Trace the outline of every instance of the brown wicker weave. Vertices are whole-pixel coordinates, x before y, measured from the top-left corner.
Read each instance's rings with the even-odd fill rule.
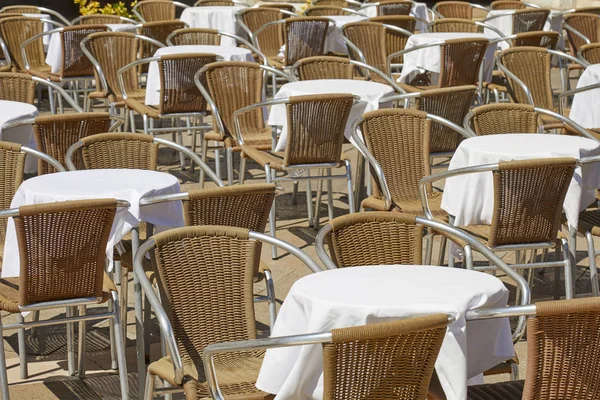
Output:
[[[552,56],[546,49],[538,47],[513,47],[501,52],[499,56],[502,64],[519,78],[527,87],[531,92],[535,106],[552,110],[554,109],[554,104],[550,73]],[[524,91],[509,78],[507,78],[511,88],[510,93],[515,102],[520,103],[529,104]]]
[[[539,133],[539,128],[540,122],[538,114],[531,105],[510,103],[511,104],[490,104],[477,107],[472,110],[474,114],[473,123],[473,128],[477,135],[503,134],[520,133]]]
[[[560,36],[558,32],[550,31],[533,31],[529,32],[525,32],[517,34],[515,39],[512,40],[513,46],[517,47],[521,46],[525,46],[542,47],[549,49],[555,49],[558,42]]]
[[[436,11],[440,13],[444,18],[449,18],[472,19],[473,17],[473,11],[471,6],[468,2],[460,1],[442,1],[436,3],[435,7]]]
[[[13,69],[17,72],[27,72],[20,47],[22,43],[36,35],[43,33],[43,24],[41,20],[37,18],[17,17],[0,19],[0,35],[3,39],[7,47],[13,65]],[[39,39],[28,45],[25,49],[29,63],[31,68],[48,73],[50,72],[50,68],[45,62],[45,57],[43,43],[43,38]]]
[[[253,302],[253,281],[258,259],[256,241],[248,239],[248,229],[214,226],[195,226],[166,231],[154,236],[156,247],[152,254],[153,265],[157,274],[162,303],[170,319],[178,349],[183,361],[185,377],[184,387],[187,400],[210,397],[204,378],[202,362],[202,351],[208,344],[257,338]],[[227,396],[239,395],[245,399],[265,398],[267,394],[258,391],[254,384],[262,361],[262,351],[253,351],[244,353],[232,353],[214,358],[221,390]],[[175,385],[170,358],[166,357],[149,365],[150,380],[157,376]]]
[[[174,31],[170,39],[173,45],[220,45],[221,37],[217,30],[205,28],[182,28]]]
[[[316,56],[325,55],[325,41],[327,36],[329,25],[329,19],[321,17],[305,17],[301,18],[287,18],[285,21],[285,32],[284,39],[285,49],[283,62],[284,66],[290,66],[300,59],[312,56]]]
[[[342,28],[342,32],[344,36],[360,49],[364,57],[366,63],[388,75],[389,73],[387,65],[387,30],[381,22],[360,21],[358,22],[345,24]],[[349,48],[349,51],[352,58],[358,61],[361,61],[360,57]],[[381,80],[377,75],[370,73],[370,78],[374,80]]]
[[[518,0],[498,0],[496,1],[492,1],[490,6],[492,10],[507,10],[524,9],[527,7],[526,6],[522,1]]]
[[[348,399],[425,400],[437,356],[446,332],[447,316],[442,313],[430,316],[414,318],[391,322],[332,330],[333,343],[323,345],[324,374],[323,381],[324,389],[323,400]]]
[[[252,33],[256,32],[259,28],[268,23],[283,19],[287,16],[277,9],[269,7],[259,7],[257,8],[249,8],[242,11],[239,15],[244,23]],[[275,59],[284,43],[283,32],[283,26],[279,24],[275,24],[259,33],[255,38],[259,46],[261,52],[267,56],[270,61]],[[277,64],[281,67],[281,62]]]
[[[394,209],[410,214],[423,215],[419,191],[419,183],[421,179],[431,173],[430,160],[430,143],[431,121],[427,119],[424,111],[404,109],[383,109],[363,114],[364,121],[361,126],[365,142],[370,152],[381,166],[391,195]],[[390,211],[385,208],[381,189],[377,179],[373,179],[373,194],[362,202],[362,207],[382,211]],[[430,186],[427,191],[433,216],[446,218],[446,213],[440,209],[441,193],[434,193]]]
[[[422,247],[424,228],[416,224],[414,215],[384,212],[364,212],[342,216],[329,221],[332,229],[325,238],[329,251],[330,258],[339,268],[356,266],[377,265],[422,265]]]
[[[313,0],[312,3],[313,6],[331,6],[345,8],[353,8],[344,0]]]
[[[23,181],[24,177],[25,154],[21,150],[21,145],[16,143],[0,141],[0,195],[0,209],[9,209],[12,201],[17,189]],[[7,218],[0,218],[0,244],[3,250],[6,236]]]
[[[101,14],[87,14],[89,15],[84,15],[80,17],[80,19],[78,23],[83,25],[88,24],[96,25],[111,24],[124,24],[128,23],[124,21],[117,15]]]
[[[16,6],[8,6],[2,7],[2,13],[28,14],[39,14],[41,13],[40,9],[36,6],[18,5],[14,5]]]
[[[336,16],[353,15],[349,12],[340,7],[334,6],[326,6],[322,5],[320,6],[315,6],[309,7],[304,11],[304,15],[310,17],[317,17]]]
[[[285,150],[283,154],[260,151],[249,144],[242,145],[242,151],[262,166],[269,164],[272,169],[281,170],[286,166],[313,164],[341,164],[342,146],[344,138],[344,131],[353,101],[352,95],[346,94],[332,94],[328,95],[312,95],[291,97],[287,106],[288,136]]]
[[[162,21],[171,21],[176,19],[176,8],[172,1],[158,0],[145,0],[138,3],[137,11],[138,11],[146,23]]]
[[[596,43],[591,43],[593,44],[588,44],[581,46],[579,50],[582,58],[591,64],[595,64],[600,63],[600,44]]]
[[[206,6],[212,6],[210,7],[217,6],[233,6],[237,5],[232,1],[222,0],[199,0],[193,5],[197,7]]]
[[[81,50],[80,42],[87,36],[93,33],[109,31],[105,25],[76,25],[74,26],[64,27],[60,33],[62,52],[63,56],[61,70],[59,74],[62,78],[73,77],[89,77],[94,75],[94,68],[90,61]]]
[[[533,31],[540,31],[544,29],[544,25],[551,11],[547,9],[526,9],[524,10],[518,10],[513,13],[513,33],[515,34]]]
[[[468,85],[474,85],[478,83],[479,70],[489,43],[488,39],[455,39],[453,40],[446,40],[445,44],[440,46],[441,58],[443,65],[440,69],[440,71],[437,87],[446,87]]]
[[[12,73],[0,73],[0,100],[5,100],[21,102],[31,104],[33,104],[35,99],[35,84],[30,75],[26,74]]]
[[[385,1],[381,1],[377,7],[377,16],[396,15],[403,15],[408,16],[412,9],[413,5],[413,1],[401,0],[389,0]]]
[[[600,397],[600,387],[597,377],[597,372],[600,367],[600,353],[596,344],[600,330],[600,301],[596,298],[585,298],[582,299],[541,302],[536,303],[536,316],[528,320],[527,354],[528,352],[527,377],[524,383],[507,391],[505,384],[494,384],[469,387],[468,400],[520,399],[529,400],[580,399],[592,400]],[[511,392],[514,397],[507,397]]]
[[[355,69],[348,59],[343,57],[321,56],[315,57],[308,57],[301,60],[295,64],[298,77],[301,80],[335,79],[353,79],[355,74]]]
[[[138,33],[142,35],[156,40],[165,45],[167,44],[167,37],[176,30],[185,28],[186,24],[184,22],[176,20],[171,20],[169,21],[161,21],[144,23],[138,30]],[[140,42],[139,59],[152,57],[158,49],[157,45],[147,42]],[[147,72],[147,68],[148,64],[143,64],[144,69],[140,72]],[[158,0],[158,3],[165,3],[165,0]]]
[[[481,239],[486,241],[488,246],[492,248],[505,245],[535,243],[556,243],[561,224],[561,218],[564,199],[572,178],[577,161],[569,157],[499,162],[499,169],[493,172],[494,180],[494,209],[491,225],[483,225],[460,227],[466,231],[472,233]]]
[[[65,163],[65,154],[71,145],[84,137],[101,133],[108,132],[110,125],[110,117],[108,113],[76,113],[74,114],[44,115],[36,117],[33,127],[36,144],[37,149],[49,155],[64,165]],[[38,175],[56,172],[55,168],[42,160],[38,160]],[[80,157],[76,157],[73,161],[78,169],[83,169],[83,164]]]
[[[444,18],[433,21],[430,26],[430,32],[462,32],[477,33],[481,30],[479,26],[474,21],[469,19],[449,18]]]
[[[416,109],[424,111],[428,113],[442,117],[455,123],[461,125],[473,102],[477,88],[474,86],[460,86],[454,87],[427,90],[422,92],[420,96],[416,99]],[[430,141],[430,152],[435,153],[454,152],[463,139],[461,134],[451,129],[436,122],[432,122],[431,126]]]
[[[598,42],[600,38],[599,31],[599,15],[592,13],[574,13],[564,16],[564,22],[581,33],[590,40],[590,43],[594,43]],[[584,40],[584,39],[566,29],[567,36],[572,54],[576,55],[580,48],[587,43]]]
[[[582,7],[574,10],[573,13],[583,13],[600,15],[600,7]]]
[[[370,18],[369,21],[398,27],[408,31],[414,34],[416,27],[416,18],[412,16],[400,15],[386,15]],[[388,55],[405,49],[408,38],[406,35],[390,30],[386,29],[386,54]],[[403,64],[403,56],[398,56],[391,60],[392,64]]]
[[[83,161],[86,169],[133,169],[156,170],[157,162],[158,144],[154,143],[151,135],[131,133],[104,133],[84,137],[79,140],[83,143],[82,151]]]
[[[266,2],[268,3],[263,3],[258,5],[258,8],[275,8],[273,9],[283,10],[294,13],[296,12],[295,6],[293,4],[287,3],[276,3]]]

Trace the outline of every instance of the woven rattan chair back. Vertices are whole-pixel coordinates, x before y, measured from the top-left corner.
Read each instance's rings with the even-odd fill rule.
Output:
[[[157,164],[158,144],[154,143],[153,138],[150,134],[122,133],[104,133],[84,137],[79,140],[83,143],[82,152],[83,162],[86,169],[131,169],[156,170]]]
[[[79,18],[78,24],[84,25],[89,24],[95,25],[104,24],[122,24],[126,23],[120,17],[116,15],[102,14],[87,14],[89,15],[84,15]]]
[[[387,30],[383,24],[379,22],[362,21],[358,22],[345,24],[342,29],[343,35],[359,48],[363,55],[366,63],[380,70],[385,74],[388,74],[387,59]],[[349,48],[352,58],[360,61],[360,57]],[[375,77],[370,73],[371,78]]]
[[[435,8],[437,12],[441,14],[445,18],[473,19],[473,11],[471,6],[468,2],[460,1],[444,1],[436,3]]]
[[[438,89],[434,89],[422,91],[420,97],[416,99],[416,109],[424,111],[430,114],[437,115],[460,125],[472,106],[477,88],[474,86],[460,86]],[[436,122],[432,122],[431,128],[430,145],[430,149],[431,153],[450,152],[454,152],[463,139],[461,134],[447,127]]]
[[[296,65],[297,76],[301,81],[306,80],[333,79],[353,79],[355,70],[354,66],[350,63],[349,59],[342,57],[321,56],[317,57],[310,57],[300,60]]]
[[[213,45],[218,46],[221,42],[221,36],[216,29],[200,28],[184,28],[174,31],[170,39],[173,45]]]
[[[498,170],[493,172],[494,180],[494,208],[488,244],[491,247],[514,244],[551,242],[555,242],[561,225],[561,219],[564,199],[572,178],[576,163],[575,159],[563,158],[557,159],[540,159],[500,162]]]
[[[397,0],[380,1],[377,7],[377,16],[396,15],[403,15],[408,16],[412,9],[413,5],[413,1]]]
[[[515,40],[514,38],[512,42],[514,47],[524,46],[541,47],[549,49],[555,49],[558,42],[560,36],[558,32],[550,31],[533,31],[531,32],[526,32],[517,34]]]
[[[324,387],[323,400],[354,399],[364,399],[368,398],[396,400],[411,399],[423,400],[427,398],[427,394],[436,359],[446,333],[447,317],[444,313],[378,324],[332,330],[332,343],[323,345],[324,374],[323,381]]]
[[[34,303],[69,299],[73,298],[102,297],[106,249],[117,206],[116,199],[94,199],[23,206],[19,208],[19,216],[14,218],[17,240],[19,245],[20,261],[20,274],[19,305],[23,306]]]
[[[392,198],[399,201],[420,199],[419,188],[419,182],[425,176],[430,175],[430,142],[431,122],[423,111],[404,109],[383,109],[363,114],[364,121],[361,126],[365,142],[370,152],[381,166]],[[383,196],[378,179],[373,179],[373,195],[379,197]],[[432,193],[431,186],[427,192]]]
[[[398,27],[408,31],[414,34],[416,27],[416,18],[412,16],[402,15],[386,15],[370,18],[369,21]],[[397,32],[386,28],[386,38],[385,42],[386,46],[386,53],[387,55],[395,53],[405,49],[408,38],[409,37],[399,32]],[[403,56],[398,56],[391,60],[391,64],[403,64]]]
[[[256,331],[253,301],[253,285],[254,273],[260,257],[255,241],[248,239],[248,229],[219,226],[194,226],[170,230],[153,236],[156,246],[151,255],[157,277],[162,304],[171,322],[176,343],[184,365],[193,364],[202,372],[202,351],[208,344],[256,338]],[[234,353],[215,358],[218,361],[235,361],[239,355]]]
[[[21,150],[21,145],[16,143],[0,141],[0,207],[3,209],[9,209],[14,196],[18,188],[24,180],[24,168],[26,155]],[[0,218],[0,243],[3,249],[6,236],[8,218]]]
[[[600,15],[600,7],[582,7],[574,10],[573,13],[586,13]]]
[[[304,15],[310,17],[319,17],[334,16],[338,16],[351,15],[351,13],[347,11],[340,7],[334,6],[325,6],[321,5],[319,6],[315,6],[309,7],[304,11]]]
[[[197,7],[208,6],[212,7],[227,6],[235,6],[235,4],[233,1],[221,0],[199,0],[193,5]]]
[[[478,81],[480,67],[486,52],[489,42],[487,39],[454,39],[446,41],[444,45],[440,46],[440,50],[441,54],[440,59],[443,63],[441,67],[438,82],[438,87],[445,87],[469,85],[476,85]]]
[[[353,102],[353,96],[349,94],[335,94],[330,95],[314,95],[291,97],[289,102],[286,106],[287,112],[288,139],[284,153],[284,166],[308,164],[339,164],[341,160],[342,149],[345,128]]]
[[[273,9],[284,10],[293,13],[297,12],[296,11],[295,7],[293,4],[287,3],[272,3],[268,2],[268,3],[259,4],[258,8],[269,8]]]
[[[543,30],[546,21],[551,11],[547,9],[527,9],[523,10],[518,10],[513,13],[513,34],[534,31],[539,31]]]
[[[206,101],[194,81],[194,74],[206,65],[217,61],[217,55],[213,54],[207,54],[197,53],[195,54],[180,54],[166,55],[162,56],[158,62],[159,73],[161,85],[160,90],[160,95],[159,114],[203,112],[206,111]]]
[[[65,78],[76,77],[88,77],[94,75],[94,68],[90,60],[86,57],[81,48],[80,43],[85,37],[91,34],[101,32],[105,32],[109,29],[104,25],[76,25],[74,26],[64,27],[60,33],[63,58],[60,72],[60,76]]]
[[[600,303],[597,298],[584,298],[571,300],[536,302],[536,316],[528,319],[527,352],[528,356],[527,373],[523,396],[523,400],[570,399],[594,399],[600,397],[600,387],[596,372],[600,369],[600,359],[599,348],[592,343],[598,343],[600,330]],[[556,379],[547,379],[550,375]]]
[[[113,95],[120,95],[121,92],[118,80],[118,75],[117,71],[121,68],[133,62],[137,59],[138,49],[139,44],[133,33],[123,32],[106,32],[92,34],[88,36],[87,47],[92,55],[97,61],[101,68],[107,84],[109,88],[103,88]],[[126,92],[130,93],[139,89],[137,73],[136,68],[130,68],[122,74]]]
[[[581,46],[580,50],[579,50],[582,58],[591,64],[596,64],[600,63],[600,44],[596,43],[591,43],[593,44],[588,44]]]
[[[0,19],[0,34],[6,45],[14,68],[19,72],[25,72],[26,68],[21,50],[21,44],[34,36],[43,33],[43,23],[39,18],[17,17]],[[45,66],[45,55],[42,37],[26,46],[25,51],[30,65],[32,69],[38,69],[35,67]]]
[[[263,82],[264,74],[257,63],[232,61],[212,63],[204,67],[202,75],[209,93],[217,108],[226,132],[221,132],[225,138],[232,138],[235,130],[234,125],[233,115],[237,110],[262,101],[263,97]],[[251,137],[252,133],[265,127],[263,108],[258,108],[239,117],[240,126],[245,138]],[[213,121],[215,127],[217,131],[217,125]]]
[[[149,22],[144,24],[138,29],[138,33],[142,35],[156,40],[165,45],[167,44],[167,37],[176,30],[185,28],[186,24],[184,22],[176,20]],[[139,59],[151,57],[155,54],[158,49],[156,45],[146,41],[140,41]],[[143,68],[141,72],[147,72],[148,64],[142,64]],[[158,3],[165,3],[165,0],[159,0]]]
[[[36,6],[16,5],[14,6],[10,6],[2,7],[2,13],[6,13],[27,14],[41,14],[41,10]]]
[[[287,18],[285,21],[285,27],[284,42],[285,46],[284,59],[284,65],[287,66],[293,65],[298,60],[308,57],[325,55],[325,42],[329,28],[329,19],[321,17],[304,17],[302,18]]]
[[[476,33],[480,32],[480,27],[473,20],[454,18],[446,18],[433,21],[429,28],[431,32],[441,32],[452,33],[457,32],[461,33],[463,32]]]
[[[244,23],[252,33],[256,32],[261,27],[268,23],[284,19],[287,16],[278,10],[280,9],[262,7],[256,8],[248,8],[241,13],[241,17]],[[283,26],[280,24],[274,24],[264,29],[255,36],[256,41],[259,45],[261,52],[268,57],[276,57],[284,43]]]
[[[552,56],[546,49],[538,47],[515,47],[505,50],[499,54],[501,63],[527,86],[531,93],[535,106],[551,110],[554,109],[554,104],[550,72]],[[528,104],[527,95],[520,86],[507,77],[509,84],[510,93],[514,101],[518,103]]]
[[[0,14],[0,19],[16,17],[18,17],[20,18],[24,16],[20,13],[16,13],[4,11],[1,13]],[[0,59],[6,59],[6,57],[2,49],[0,49]]]
[[[331,230],[325,238],[331,259],[339,268],[356,266],[379,265],[422,265],[422,247],[423,227],[416,224],[414,215],[385,212],[363,212],[338,217],[330,221]]]
[[[526,5],[521,1],[507,0],[499,0],[495,1],[492,1],[490,5],[491,9],[494,10],[508,10],[525,9]]]
[[[313,0],[312,3],[313,6],[331,6],[344,8],[348,8],[348,3],[344,0]]]
[[[474,131],[478,135],[508,134],[517,133],[539,133],[539,117],[533,106],[525,104],[515,104],[517,103],[503,104],[497,103],[480,106],[472,109],[473,115],[472,123]]]
[[[599,29],[599,15],[592,13],[574,13],[564,16],[564,22],[582,34],[590,40],[590,43],[596,43],[600,40]],[[576,54],[582,46],[586,44],[585,40],[578,35],[566,29],[567,36],[572,54]]]
[[[36,144],[37,149],[51,156],[64,166],[65,164],[65,156],[67,151],[72,144],[84,137],[101,133],[108,132],[110,125],[110,117],[108,113],[75,113],[71,114],[45,115],[36,117],[33,127]],[[53,166],[42,160],[38,160],[38,175],[56,172],[56,170]],[[77,153],[73,161],[77,169],[84,169],[83,162],[79,153]]]
[[[30,74],[10,73],[0,73],[0,100],[16,101],[31,104],[33,104],[35,99],[35,83]]]
[[[143,0],[145,1],[139,2],[137,10],[146,22],[170,21],[175,20],[176,16],[176,7],[172,1],[158,0]]]

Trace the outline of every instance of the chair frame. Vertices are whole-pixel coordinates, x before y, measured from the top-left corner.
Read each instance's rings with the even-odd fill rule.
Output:
[[[152,237],[140,246],[134,257],[134,275],[139,281],[139,290],[143,291],[146,297],[155,313],[158,322],[161,329],[162,336],[171,357],[174,369],[175,383],[182,384],[183,380],[183,366],[181,356],[177,347],[172,326],[159,298],[147,277],[143,265],[143,261],[146,254],[156,247],[156,243]],[[249,231],[249,239],[276,246],[288,252],[297,258],[309,268],[312,273],[322,272],[323,270],[310,256],[297,247],[292,244],[268,235],[253,231]],[[164,389],[154,388],[154,382],[142,374],[143,369],[139,371],[140,375],[140,388],[145,388],[145,399],[151,399],[155,395],[165,394],[174,392],[174,388],[170,387]],[[142,334],[136,341],[138,356],[138,366],[141,358],[143,364],[144,357],[139,356],[145,352],[144,335]],[[136,314],[136,326],[143,326],[141,316]],[[176,388],[175,391],[181,391]]]
[[[517,257],[516,264],[511,264],[511,268],[520,269],[557,268],[564,268],[565,278],[565,297],[572,300],[574,292],[573,287],[572,267],[575,263],[575,259],[569,249],[569,245],[566,238],[556,240],[562,244],[562,261],[551,261],[533,262],[533,256],[530,263],[521,263],[521,257]],[[499,163],[493,163],[491,164],[479,165],[450,170],[430,175],[421,179],[419,189],[421,196],[421,202],[427,219],[433,219],[427,197],[427,186],[441,180],[456,176],[477,173],[498,171],[499,167]],[[544,252],[550,249],[556,249],[558,243],[554,242],[541,242],[539,243],[515,244],[492,247],[486,246],[491,252],[504,252],[513,251],[517,252],[531,250],[543,249]],[[465,263],[467,269],[480,271],[495,270],[495,266],[473,266],[472,244],[464,245]]]
[[[140,3],[138,3],[133,7],[132,11],[135,16],[143,23],[147,22],[139,11],[138,9],[140,5]],[[192,7],[188,5],[178,1],[171,1],[172,5],[173,3],[176,8],[178,7],[184,9]]]

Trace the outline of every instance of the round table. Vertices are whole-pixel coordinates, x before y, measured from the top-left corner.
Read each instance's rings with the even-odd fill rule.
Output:
[[[328,32],[325,43],[325,52],[348,54],[348,50],[342,35],[342,29],[344,25],[365,20],[367,17],[355,15],[346,15],[342,16],[336,15],[338,16],[326,16],[335,23]]]
[[[0,140],[18,143],[25,146],[35,149],[36,147],[32,125],[24,125],[8,129],[3,129],[4,124],[20,119],[33,118],[38,115],[38,110],[34,105],[20,102],[4,100],[0,100],[0,126]],[[37,172],[37,158],[28,155],[26,158],[24,171],[28,174]]]
[[[440,46],[432,46],[410,52],[404,55],[404,62],[401,74],[398,80],[400,82],[409,82],[417,74],[427,71],[439,74],[440,70]],[[492,32],[486,33],[464,33],[460,32],[456,33],[438,32],[440,33],[421,33],[415,34],[409,37],[405,48],[407,50],[414,47],[431,43],[436,42],[455,39],[494,39],[499,37],[496,33]],[[496,45],[489,45],[486,51],[483,62],[483,75],[484,81],[491,81],[494,64],[494,53],[497,47]]]
[[[246,37],[245,31],[241,27],[236,21],[235,14],[238,10],[244,9],[246,7],[234,6],[205,6],[201,7],[191,7],[184,9],[181,15],[180,20],[187,23],[192,28],[206,28],[215,29],[238,35],[242,37]],[[237,46],[236,40],[224,36],[221,41],[221,45]]]
[[[157,57],[165,55],[192,53],[207,53],[219,55],[225,61],[245,61],[254,62],[252,52],[248,49],[238,47],[228,46],[198,45],[182,45],[180,46],[171,46],[158,49],[153,56]],[[151,62],[149,66],[147,78],[145,104],[155,106],[160,105],[160,94],[161,84],[157,62]]]
[[[413,316],[440,313],[452,314],[456,319],[449,326],[436,363],[436,371],[448,400],[466,398],[467,379],[478,375],[487,369],[514,355],[509,323],[507,319],[480,320],[466,323],[465,312],[481,308],[504,307],[507,303],[509,292],[497,277],[479,272],[442,267],[420,266],[372,266],[346,268],[321,272],[304,277],[295,282],[282,306],[270,337],[331,331],[331,329],[383,322]],[[267,351],[256,385],[259,389],[286,399],[322,398],[323,385],[322,347],[318,345],[271,349]]]
[[[581,137],[547,134],[506,134],[473,137],[462,141],[450,162],[449,170],[472,166],[497,163],[501,161],[559,157],[571,157],[577,159],[600,154],[600,142]],[[441,207],[456,218],[454,224],[462,226],[491,223],[494,203],[493,196],[493,180],[491,172],[482,172],[453,177],[446,180]],[[579,213],[595,200],[595,193],[600,177],[600,165],[595,163],[576,168],[564,202],[564,210],[570,226],[577,227]]]
[[[594,89],[575,94],[573,100],[569,117],[576,122],[584,127],[589,129],[596,128],[600,128],[600,112],[598,112],[596,104],[600,104],[600,89]],[[594,64],[587,67],[582,74],[577,84],[577,88],[581,88],[600,83],[600,64]]]
[[[112,261],[113,246],[142,221],[154,224],[157,231],[184,226],[182,205],[180,201],[168,202],[140,207],[139,202],[142,197],[180,193],[180,186],[176,177],[164,172],[129,169],[98,169],[63,172],[43,175],[24,181],[18,189],[11,203],[11,208],[27,205],[72,200],[103,198],[114,198],[130,202],[131,206],[127,209],[119,209],[115,217],[107,248],[107,257]],[[2,278],[19,276],[19,254],[14,223],[11,217],[8,224],[4,252]]]
[[[379,103],[380,99],[386,96],[393,95],[394,91],[390,86],[380,83],[370,81],[339,79],[327,79],[325,80],[311,80],[292,82],[283,85],[274,97],[276,99],[315,94],[329,94],[350,93],[354,95],[359,96],[362,101],[352,107],[345,130],[345,134],[346,138],[351,139],[351,129],[352,123],[364,113],[382,108],[386,108],[391,106],[392,102]],[[282,126],[281,134],[276,147],[276,151],[283,151],[287,143],[287,118],[285,105],[276,105],[271,108],[268,120],[268,125],[275,126]]]

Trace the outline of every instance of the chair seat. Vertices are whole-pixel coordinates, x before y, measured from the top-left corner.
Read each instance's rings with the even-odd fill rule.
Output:
[[[391,211],[400,212],[413,215],[424,215],[423,208],[420,199],[415,199],[413,200],[393,200],[394,206]],[[446,221],[448,221],[448,216],[447,212],[441,209],[441,205],[442,193],[434,192],[428,199],[431,212],[435,219]],[[361,204],[363,208],[369,208],[378,211],[390,211],[385,208],[385,200],[381,197],[375,196],[371,196],[363,200]]]
[[[521,400],[524,387],[524,380],[519,381],[513,381],[490,384],[471,386],[468,387],[467,396],[467,400]]]
[[[52,73],[51,72],[51,67],[48,65],[44,66],[42,66],[38,68],[34,68],[27,71],[32,75],[45,80],[49,80],[55,82],[60,82],[61,79],[59,75]]]
[[[584,234],[589,231],[592,235],[596,236],[600,236],[600,209],[594,209],[590,210],[585,210],[579,214],[579,218],[578,229],[580,233]]]
[[[251,146],[259,150],[270,150],[272,147],[272,130],[269,126],[262,128],[258,128],[252,132],[246,131],[243,133],[244,137],[243,137],[245,145]],[[241,151],[242,149],[234,139],[230,137],[225,137],[216,131],[213,130],[205,132],[204,136],[205,141],[211,140],[224,142],[226,148],[231,148],[235,151]]]
[[[284,152],[276,152],[268,151],[271,147],[270,143],[269,146],[263,150],[254,146],[249,145],[245,142],[241,147],[242,152],[245,154],[263,167],[268,164],[272,169],[279,171],[283,171],[284,163]],[[265,143],[265,147],[267,146]]]
[[[230,365],[225,365],[217,359],[215,359],[215,366],[220,389],[227,399],[272,399],[273,395],[260,391],[255,387],[255,383],[262,364],[262,355],[260,352],[257,356],[251,354],[246,357],[237,358]],[[205,375],[203,369],[199,370],[190,362],[184,362],[184,387],[187,399],[194,398],[194,394],[199,398],[210,398],[210,394],[206,383]],[[150,364],[148,368],[149,373],[162,379],[167,381],[172,385],[177,386],[174,380],[174,370],[170,357],[164,357],[159,360]]]
[[[284,68],[283,57],[276,56],[274,57],[267,57],[267,59],[269,66],[270,66],[277,69],[282,69]]]
[[[12,313],[16,313],[20,312],[19,305],[19,284],[20,278],[16,277],[17,278],[10,278],[0,279],[0,310]],[[110,291],[117,291],[116,287],[105,271],[104,275],[102,301],[101,299],[100,304],[108,301],[111,297]]]
[[[146,115],[150,118],[157,119],[161,116],[160,115],[158,108],[154,106],[150,106],[145,104],[145,99],[135,98],[128,97],[125,101],[126,106],[140,115]]]

